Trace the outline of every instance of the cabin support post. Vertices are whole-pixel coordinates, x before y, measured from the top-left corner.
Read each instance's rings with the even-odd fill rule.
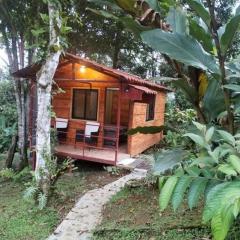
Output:
[[[118,98],[117,116],[117,134],[116,139],[117,137],[116,145],[115,160],[115,167],[117,164],[118,157],[119,147],[119,141],[120,131],[120,127],[121,111],[121,107],[122,91],[122,80],[120,83]]]

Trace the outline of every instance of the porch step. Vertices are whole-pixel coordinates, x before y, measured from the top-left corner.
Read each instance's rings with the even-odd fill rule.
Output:
[[[134,169],[138,169],[148,171],[152,168],[153,162],[153,158],[151,156],[147,155],[144,155],[142,154],[135,158],[129,158],[123,159],[117,163],[117,167],[124,168],[132,170]]]

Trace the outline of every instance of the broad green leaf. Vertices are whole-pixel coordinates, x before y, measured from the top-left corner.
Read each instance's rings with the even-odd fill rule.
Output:
[[[170,200],[175,187],[177,183],[178,179],[176,176],[172,176],[171,178],[170,176],[164,185],[161,192],[160,193],[159,201],[160,207],[161,210],[165,210],[167,207]]]
[[[238,215],[240,210],[240,203],[239,198],[238,201],[237,199],[233,205],[233,207],[232,212],[235,218],[237,218]]]
[[[136,35],[134,36],[140,37],[141,32],[146,31],[152,28],[144,26],[143,26],[136,21],[131,17],[127,16],[123,16],[125,17],[119,17],[119,19],[118,19],[126,28],[128,30],[134,33]]]
[[[204,133],[206,132],[206,125],[202,124],[198,122],[193,121],[193,123],[198,130]]]
[[[217,130],[218,134],[219,133],[223,140],[230,144],[234,146],[235,144],[235,140],[233,136],[229,133],[226,131],[221,130]]]
[[[226,84],[228,85],[224,85],[224,89],[225,88],[232,90],[236,92],[240,92],[240,85],[234,84]]]
[[[214,133],[214,129],[215,131],[214,127],[210,127],[207,131],[205,136],[205,140],[208,142],[211,140]]]
[[[197,39],[198,43],[199,41],[203,47],[207,52],[212,53],[213,51],[213,43],[211,35],[207,32],[206,33],[205,29],[194,20],[190,20],[189,29],[190,31],[190,35],[196,39]]]
[[[195,180],[191,184],[188,196],[188,204],[190,209],[191,209],[197,206],[198,203],[201,195],[204,193],[208,180],[209,179],[199,178]]]
[[[206,187],[204,195],[205,195],[205,200],[207,198],[208,194],[213,188],[221,183],[221,181],[216,179],[212,179],[214,180],[209,180],[209,181]]]
[[[215,79],[211,79],[209,82],[208,86],[206,91],[202,102],[205,115],[206,116],[207,116],[209,122],[210,122],[214,120],[218,117],[220,113],[224,112],[226,109],[224,104],[224,96],[223,91],[220,84],[218,80]]]
[[[186,0],[186,1],[190,7],[190,8],[194,10],[200,18],[204,21],[206,25],[210,28],[211,18],[209,13],[208,10],[204,7],[203,3],[199,0]]]
[[[181,177],[177,184],[173,193],[172,200],[172,204],[174,211],[176,211],[178,207],[179,207],[183,200],[185,192],[189,186],[192,180],[193,179],[189,176],[185,175]]]
[[[218,147],[216,148],[212,151],[210,151],[212,150],[208,151],[208,153],[213,159],[216,164],[217,162],[218,164],[219,160],[221,149],[222,148]]]
[[[172,149],[174,150],[169,150],[164,152],[155,154],[155,162],[153,168],[153,174],[156,175],[160,175],[166,171],[167,170],[172,169],[177,165],[186,157],[187,153],[187,152],[181,149]]]
[[[180,80],[176,80],[172,81],[172,83],[175,87],[180,88],[185,95],[188,100],[193,104],[195,104],[195,103],[198,99],[198,94],[196,90],[191,86],[189,84],[185,79],[178,79]]]
[[[227,175],[228,176],[236,176],[237,174],[237,173],[231,165],[227,164],[221,164],[220,166],[219,164],[218,170],[223,173]]]
[[[230,155],[228,159],[235,171],[236,170],[239,174],[240,172],[240,158],[238,156],[234,155]]]
[[[194,142],[202,147],[206,147],[206,144],[203,138],[203,137],[200,136],[196,134],[190,133],[186,133],[188,134],[184,134],[183,136],[191,138]]]
[[[159,190],[161,190],[164,184],[165,180],[165,176],[161,176],[160,178],[159,176],[158,182],[158,186]]]
[[[204,169],[203,167],[201,171],[203,176],[207,178],[213,178],[215,173],[216,172],[211,169],[212,168],[205,167]]]
[[[190,167],[186,169],[185,169],[187,173],[191,176],[198,177],[200,175],[201,171],[197,166],[192,166]]]
[[[203,221],[204,223],[208,223],[212,218],[217,211],[217,210],[220,206],[220,203],[225,194],[224,189],[225,189],[232,183],[230,182],[226,182],[224,183],[218,184],[214,187],[210,189],[207,195],[206,202],[204,207],[203,216]]]
[[[141,34],[142,40],[155,50],[167,55],[172,58],[181,62],[189,66],[193,66],[214,73],[219,74],[219,70],[218,66],[214,57],[205,51],[197,40],[189,36],[187,36],[176,33],[165,32],[159,29],[153,29],[155,30],[146,31]]]
[[[224,219],[223,220],[221,212],[219,209],[213,217],[211,221],[211,225],[212,233],[214,237],[215,240],[224,240],[226,236],[229,229],[230,223],[229,225],[228,221],[232,220],[233,216],[232,218],[229,218],[229,213],[225,216],[226,218],[225,222]],[[223,224],[225,223],[226,225]]]
[[[179,7],[175,8],[171,7],[167,17],[167,21],[170,25],[174,33],[175,32],[181,34],[188,34],[189,31],[188,26],[188,22],[186,13],[183,9]]]
[[[202,167],[203,166],[211,166],[215,164],[216,162],[216,160],[209,154],[212,157],[207,156],[203,157],[201,157],[194,159],[194,160],[191,164],[190,166],[194,166],[195,165]]]
[[[237,32],[240,25],[240,9],[238,8],[237,8],[235,16],[232,17],[226,25],[225,27],[225,31],[222,35],[221,40],[220,38],[221,48],[223,55],[226,55],[227,51],[231,44],[236,33]]]

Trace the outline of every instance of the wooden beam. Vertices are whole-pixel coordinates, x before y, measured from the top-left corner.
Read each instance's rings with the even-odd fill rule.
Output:
[[[116,138],[117,136],[116,146],[115,161],[115,165],[116,167],[118,158],[119,146],[119,139],[120,133],[121,113],[121,108],[122,92],[122,81],[120,84],[120,87],[118,95],[118,102],[117,117],[117,134]]]

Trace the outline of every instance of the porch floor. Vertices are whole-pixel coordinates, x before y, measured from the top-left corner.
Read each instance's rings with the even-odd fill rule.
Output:
[[[85,147],[84,150],[84,155],[83,152],[83,147],[81,146],[77,146],[64,144],[60,144],[55,147],[55,151],[56,155],[63,156],[68,157],[66,156],[73,158],[73,159],[86,160],[103,163],[109,164],[113,165],[115,162],[115,151],[111,149],[107,150],[108,149],[98,149]],[[129,159],[131,159],[130,155],[128,154],[127,153],[127,146],[122,144],[119,148],[118,153],[117,162]]]

